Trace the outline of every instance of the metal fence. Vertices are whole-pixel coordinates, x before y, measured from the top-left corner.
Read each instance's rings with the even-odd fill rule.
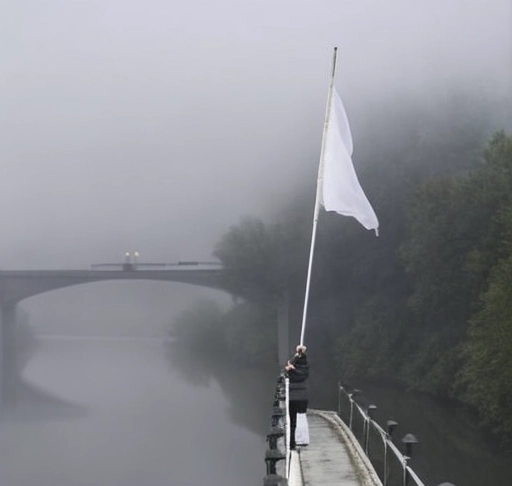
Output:
[[[270,429],[267,438],[268,448],[265,453],[266,471],[266,475],[263,480],[263,486],[284,486],[288,485],[290,453],[290,426],[288,402],[289,380],[282,374],[277,380],[273,401]]]
[[[393,436],[393,432],[398,423],[391,420],[387,422],[385,431],[373,418],[372,414],[377,409],[375,405],[362,406],[356,402],[355,398],[361,391],[356,389],[348,389],[339,384],[338,389],[338,415],[350,430],[366,454],[379,478],[384,486],[426,486],[418,476],[408,465],[414,444],[418,442],[414,435],[408,433],[399,441]],[[273,401],[270,429],[267,435],[268,448],[265,453],[266,475],[263,480],[263,486],[287,486],[288,482],[290,466],[290,425],[288,403],[289,380],[285,375],[281,375],[277,380]],[[445,482],[437,486],[456,486],[451,483]],[[400,451],[398,445],[404,449],[404,454]]]
[[[413,445],[418,442],[413,434],[406,434],[401,440],[406,454],[402,454],[396,444],[396,440],[393,436],[393,430],[398,424],[391,420],[387,422],[385,431],[372,417],[372,413],[376,409],[376,405],[370,405],[364,409],[353,399],[360,391],[356,389],[348,390],[339,384],[338,407],[338,415],[350,429],[368,457],[384,486],[426,486],[408,465],[408,461],[411,457]]]

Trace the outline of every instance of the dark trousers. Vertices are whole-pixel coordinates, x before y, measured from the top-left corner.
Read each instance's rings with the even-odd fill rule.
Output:
[[[297,413],[306,413],[307,407],[308,402],[303,400],[296,401],[294,400],[290,400],[289,403],[290,427],[290,447],[291,449],[295,448],[296,444],[295,439],[295,434],[297,422]]]

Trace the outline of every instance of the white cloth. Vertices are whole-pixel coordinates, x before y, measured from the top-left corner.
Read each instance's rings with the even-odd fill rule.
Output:
[[[295,435],[295,440],[296,444],[300,446],[308,445],[310,440],[309,437],[309,429],[307,419],[307,415],[304,413],[297,413],[297,421]]]
[[[320,176],[322,183],[322,203],[326,211],[333,211],[346,216],[351,216],[355,218],[367,229],[374,229],[377,235],[379,223],[377,217],[364,192],[358,180],[352,161],[353,144],[348,119],[341,98],[334,90],[329,119],[329,123],[325,138],[325,142],[323,158],[321,165],[322,169]]]

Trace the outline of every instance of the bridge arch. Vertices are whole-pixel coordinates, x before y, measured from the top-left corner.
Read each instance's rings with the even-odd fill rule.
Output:
[[[137,280],[174,282],[188,284],[227,292],[223,285],[221,269],[195,269],[159,270],[72,270],[50,271],[0,271],[0,295],[1,323],[0,336],[1,340],[0,353],[0,406],[9,402],[9,397],[15,397],[16,382],[18,378],[17,373],[15,344],[16,310],[18,303],[31,297],[50,291],[87,283],[118,280],[131,281]],[[288,299],[284,297],[279,308],[277,323],[278,345],[278,356],[281,363],[285,362],[289,354],[288,321]]]
[[[132,271],[100,270],[72,270],[50,271],[0,271],[0,306],[13,305],[29,297],[53,290],[90,282],[118,280],[145,280],[178,282],[221,290],[225,290],[222,283],[222,274],[220,269],[181,269],[177,270],[136,270]]]
[[[16,392],[19,376],[16,340],[17,308],[18,303],[24,300],[50,291],[88,283],[112,281],[116,280],[131,281],[137,280],[177,282],[220,290],[224,290],[221,283],[221,269],[187,269],[181,268],[173,270],[134,270],[130,271],[120,270],[72,270],[50,271],[0,271],[0,300],[1,318],[0,341],[0,407],[12,407],[16,405]]]

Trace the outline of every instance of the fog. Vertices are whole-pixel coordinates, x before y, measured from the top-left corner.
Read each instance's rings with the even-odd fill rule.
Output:
[[[377,1],[316,0],[239,2],[231,0],[181,2],[117,0],[0,0],[0,148],[2,173],[0,179],[0,269],[55,269],[88,268],[92,263],[121,262],[126,251],[139,251],[141,263],[210,259],[214,244],[242,215],[273,218],[299,188],[315,182],[333,46],[339,47],[337,84],[353,124],[356,166],[358,147],[366,142],[364,128],[374,113],[382,114],[391,99],[399,105],[413,99],[428,100],[454,92],[496,99],[510,95],[512,83],[512,8],[509,0]],[[172,373],[160,347],[174,315],[203,298],[212,298],[227,306],[231,298],[222,292],[163,282],[114,282],[79,286],[40,295],[22,302],[40,342],[23,371],[24,380],[62,403],[61,411],[41,417],[31,399],[23,420],[1,424],[2,467],[11,484],[192,484],[242,484],[246,474],[253,478],[264,472],[262,436],[244,426],[241,410],[229,412],[229,384],[210,383],[203,388],[192,388]],[[192,478],[180,467],[194,465],[197,458],[188,456],[202,447],[214,458]],[[220,479],[223,469],[233,474],[225,483],[207,474],[209,466]],[[184,448],[168,441],[173,434],[185,437]],[[240,451],[241,462],[230,462],[234,450]],[[168,468],[174,456],[174,480]]]
[[[46,338],[41,341],[38,355],[25,370],[25,379],[45,388],[31,390],[32,403],[21,402],[15,420],[2,420],[0,440],[2,483],[14,486],[53,485],[154,485],[198,486],[202,484],[259,484],[264,471],[262,453],[262,437],[230,422],[227,412],[231,406],[217,384],[194,388],[173,376],[163,372],[167,366],[162,343],[157,341]]]
[[[326,94],[333,46],[340,46],[338,84],[352,119],[379,107],[379,101],[391,93],[429,98],[436,92],[473,86],[488,93],[504,92],[511,84],[511,17],[509,0],[449,0],[441,2],[394,1],[323,1],[241,2],[88,1],[25,1],[0,3],[0,36],[2,105],[0,111],[2,170],[0,185],[1,268],[84,268],[97,261],[118,261],[127,250],[138,250],[145,261],[167,261],[209,258],[213,243],[242,215],[270,216],[302,180],[313,175],[318,159]],[[364,134],[354,130],[355,143],[364,140]]]

